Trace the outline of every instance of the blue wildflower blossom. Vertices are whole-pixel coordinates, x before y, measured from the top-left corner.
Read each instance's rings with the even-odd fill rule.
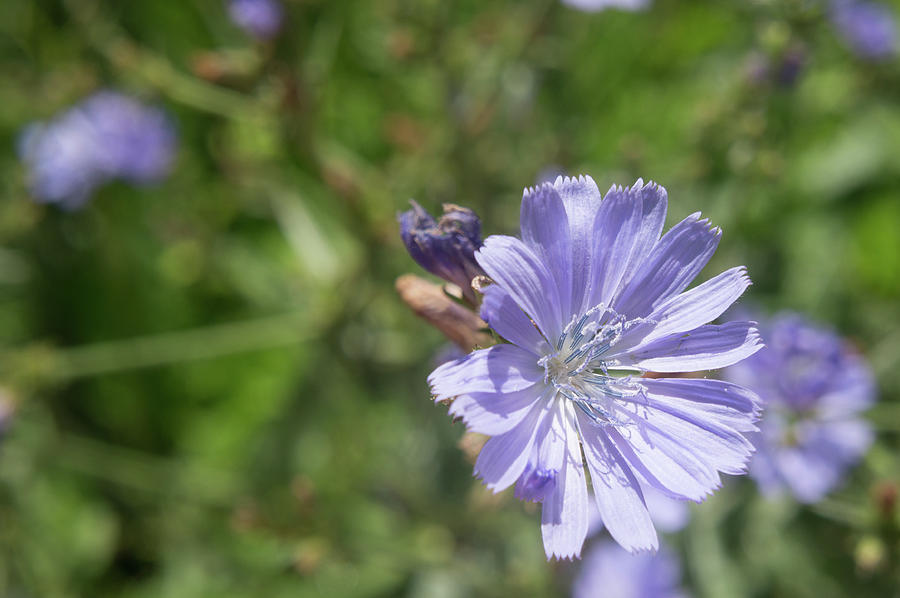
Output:
[[[666,548],[661,548],[658,553],[633,555],[611,542],[603,542],[591,548],[583,562],[573,587],[573,598],[595,598],[599,596],[606,598],[683,598],[687,595],[680,589],[680,565],[675,555]]]
[[[564,4],[581,11],[590,12],[598,12],[610,8],[633,11],[644,9],[650,4],[650,0],[562,0]]]
[[[589,512],[585,464],[590,473],[596,503],[606,528],[621,545],[632,551],[657,548],[657,537],[640,487],[653,486],[672,498],[700,501],[720,485],[719,473],[742,474],[753,447],[743,434],[756,429],[757,399],[753,393],[732,383],[704,379],[642,378],[643,372],[684,372],[728,367],[760,349],[759,334],[751,321],[708,325],[744,293],[750,282],[743,267],[735,267],[684,293],[718,247],[721,231],[693,213],[660,237],[668,205],[664,188],[638,180],[632,188],[612,187],[603,199],[592,178],[562,178],[525,191],[521,209],[521,238],[491,235],[476,254],[478,263],[494,283],[485,287],[481,316],[505,342],[438,367],[428,378],[436,400],[454,399],[449,413],[462,419],[472,431],[491,436],[478,457],[474,471],[495,493],[515,484],[517,497],[542,502],[542,531],[547,557],[571,558],[579,555],[588,528]]]
[[[29,171],[28,180],[31,192],[38,201],[60,204],[68,208],[80,207],[100,185],[117,178],[136,184],[144,184],[160,180],[169,173],[175,149],[176,137],[171,121],[164,112],[156,108],[146,106],[127,96],[112,91],[102,91],[93,95],[49,122],[28,126],[21,141],[20,152]]]
[[[276,0],[229,0],[228,8],[229,16],[234,23],[251,35],[257,38],[264,39],[270,38],[276,35],[282,26],[283,14],[282,5]]]
[[[471,284],[474,277],[485,274],[475,260],[475,251],[482,246],[480,220],[472,210],[451,204],[444,204],[444,215],[437,221],[433,218],[415,201],[411,201],[412,209],[399,215],[401,237],[411,257],[423,268],[429,272],[460,287],[465,297],[474,305],[477,301]]]
[[[795,314],[784,314],[776,317],[765,328],[766,348],[742,363],[729,368],[723,373],[728,380],[748,386],[758,393],[766,407],[757,440],[757,452],[750,464],[750,473],[765,494],[772,494],[786,488],[801,502],[816,503],[838,484],[848,469],[864,455],[873,440],[872,429],[858,414],[872,404],[875,398],[874,378],[863,358],[849,349],[839,336],[829,330],[817,327]]]
[[[853,50],[863,58],[877,60],[889,58],[896,53],[897,41],[897,28],[894,15],[890,8],[884,5],[853,0],[835,0],[832,9],[832,19],[841,35]]]

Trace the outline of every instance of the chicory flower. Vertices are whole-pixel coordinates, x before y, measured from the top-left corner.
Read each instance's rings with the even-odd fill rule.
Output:
[[[646,372],[676,373],[722,368],[742,360],[761,349],[760,337],[752,321],[709,325],[743,294],[750,282],[743,267],[733,268],[690,290],[684,291],[713,255],[722,233],[697,213],[687,217],[661,237],[668,204],[664,188],[638,180],[631,188],[612,187],[603,199],[592,178],[562,178],[525,191],[521,211],[521,238],[495,235],[487,238],[474,257],[493,283],[485,287],[480,316],[506,341],[438,367],[428,378],[436,401],[454,399],[449,413],[462,419],[472,431],[490,436],[478,458],[474,472],[496,493],[515,484],[517,497],[542,503],[542,533],[547,557],[568,558],[579,556],[588,528],[590,512],[585,467],[590,473],[595,500],[605,526],[615,540],[630,551],[657,549],[657,537],[641,488],[650,485],[673,499],[701,501],[720,485],[719,473],[742,474],[753,449],[744,434],[755,430],[758,407],[756,394],[732,383],[706,379],[640,377]]]
[[[833,331],[818,327],[797,314],[784,314],[776,317],[765,328],[766,348],[745,361],[727,369],[724,374],[727,379],[751,388],[759,394],[766,407],[756,444],[758,450],[751,462],[750,473],[765,494],[773,494],[786,489],[801,502],[814,503],[821,499],[840,482],[847,470],[865,454],[873,439],[872,427],[858,415],[873,403],[875,396],[874,378],[866,362]]]
[[[70,209],[80,207],[100,185],[117,178],[139,185],[159,181],[169,173],[176,148],[176,134],[169,118],[161,109],[146,106],[131,97],[111,91],[100,91],[47,123],[33,124],[27,128],[21,141],[20,152],[29,171],[28,180],[31,192],[38,201],[59,204]]]
[[[278,0],[230,0],[228,6],[229,16],[234,23],[251,35],[260,39],[266,39],[275,36],[281,28],[283,19],[283,8]]]
[[[665,548],[661,548],[658,553],[633,555],[623,550],[615,544],[607,541],[592,547],[583,562],[573,587],[573,598],[595,598],[599,596],[606,598],[682,598],[686,596],[680,588],[680,566],[675,554]]]

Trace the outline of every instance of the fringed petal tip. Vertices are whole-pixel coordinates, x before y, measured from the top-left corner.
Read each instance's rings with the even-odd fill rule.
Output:
[[[650,554],[651,555],[656,554],[659,550],[659,540],[654,528],[652,540],[648,540],[644,543],[629,542],[622,538],[613,538],[618,545],[624,550],[632,555]]]
[[[581,174],[579,175],[568,176],[560,175],[551,183],[556,188],[569,185],[576,185],[596,184],[590,175]]]
[[[488,481],[485,474],[477,470],[473,470],[473,477],[477,480],[487,489],[493,494],[498,494],[509,488],[509,485],[501,486],[495,483]]]
[[[763,339],[762,334],[759,328],[758,322],[750,321],[750,327],[748,331],[748,339],[754,343],[752,352],[746,356],[749,357],[765,347],[765,343]]]
[[[565,554],[557,551],[550,550],[545,545],[545,553],[548,563],[554,560],[559,561],[566,561],[573,562],[581,559],[581,548],[578,549]]]

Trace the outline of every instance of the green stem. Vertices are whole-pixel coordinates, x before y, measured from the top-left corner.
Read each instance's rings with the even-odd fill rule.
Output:
[[[307,312],[297,312],[248,321],[115,341],[104,342],[62,350],[57,357],[58,363],[54,372],[59,378],[70,379],[217,357],[239,353],[294,345],[312,338],[329,318],[325,317],[314,318]]]
[[[142,48],[129,39],[118,26],[105,18],[96,0],[65,0],[65,5],[73,19],[83,31],[88,42],[125,76],[138,79],[166,94],[173,100],[204,111],[215,113],[228,118],[245,120],[265,117],[265,110],[243,95],[206,82],[179,71],[169,61]]]

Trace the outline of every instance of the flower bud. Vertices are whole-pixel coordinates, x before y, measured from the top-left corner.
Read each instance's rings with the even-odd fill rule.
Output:
[[[399,215],[401,237],[411,257],[422,267],[429,272],[460,287],[466,299],[474,305],[477,301],[471,284],[472,278],[485,274],[475,261],[474,252],[482,245],[480,221],[472,210],[451,204],[444,204],[444,215],[436,222],[416,201],[411,201],[412,209]]]

